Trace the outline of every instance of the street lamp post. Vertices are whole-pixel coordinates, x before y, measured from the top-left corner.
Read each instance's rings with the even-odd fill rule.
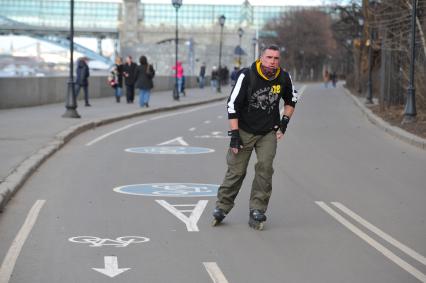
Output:
[[[182,4],[182,0],[172,0],[172,5],[174,6],[176,13],[176,18],[175,37],[175,69],[176,67],[175,74],[175,86],[173,90],[173,99],[178,100],[179,100],[178,78],[178,11]]]
[[[70,45],[70,57],[69,76],[67,92],[66,105],[66,112],[61,116],[67,118],[81,118],[76,109],[77,107],[74,84],[73,69],[73,63],[74,65],[73,58],[74,44],[73,40],[74,36],[74,0],[70,0],[70,35],[69,39]]]
[[[221,81],[222,69],[221,65],[222,49],[222,48],[223,28],[225,23],[225,19],[226,19],[224,15],[221,15],[219,18],[219,22],[221,29],[220,33],[220,37],[219,56],[219,62],[218,67],[219,65],[218,73],[218,77],[217,92],[220,93],[221,91]]]
[[[358,20],[360,31],[359,33],[360,37],[359,51],[358,62],[358,84],[358,93],[361,93],[362,91],[361,72],[362,56],[362,52],[363,32],[362,32],[364,25],[364,20],[363,18],[359,18]]]
[[[409,82],[406,105],[405,106],[404,117],[402,123],[410,123],[416,121],[416,114],[415,91],[415,83],[414,79],[415,75],[415,51],[416,29],[416,22],[417,4],[417,0],[412,0],[412,11],[411,32],[411,36],[410,67],[410,75]]]
[[[257,38],[255,37],[252,38],[253,50],[253,61],[257,60],[256,59],[256,52]]]
[[[373,50],[374,42],[373,44],[374,36],[374,30],[371,23],[373,17],[369,17],[368,20],[369,40],[368,61],[368,75],[367,90],[366,103],[369,104],[373,104],[373,96],[372,91],[373,93],[372,86],[372,66],[373,62],[372,61]],[[370,4],[374,10],[375,9],[377,2],[373,0],[369,2],[369,6]]]
[[[239,51],[238,64],[240,68],[242,64],[241,60],[242,46],[241,48],[242,37],[244,33],[244,31],[241,27],[238,29],[239,43]]]
[[[372,96],[372,51],[373,47],[372,36],[372,30],[370,27],[370,33],[368,57],[368,74],[367,91],[366,102],[367,104],[371,104],[373,103]]]

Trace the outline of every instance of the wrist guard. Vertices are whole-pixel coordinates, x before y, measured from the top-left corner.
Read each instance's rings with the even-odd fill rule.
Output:
[[[283,134],[284,134],[287,128],[287,126],[290,120],[290,117],[289,117],[285,115],[283,115],[283,116],[280,123],[280,129]]]
[[[232,148],[241,149],[243,146],[239,133],[239,129],[235,130],[228,131],[228,136],[232,137],[231,138],[230,143],[230,147]]]

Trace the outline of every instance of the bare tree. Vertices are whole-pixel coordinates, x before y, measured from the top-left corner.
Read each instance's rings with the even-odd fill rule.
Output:
[[[313,8],[312,10],[302,10],[285,13],[278,18],[268,23],[264,29],[276,31],[277,37],[267,39],[267,41],[272,42],[284,47],[283,58],[284,66],[288,69],[299,79],[318,79],[322,77],[323,66],[328,65],[336,54],[337,46],[331,28],[331,21],[330,16],[326,13]]]

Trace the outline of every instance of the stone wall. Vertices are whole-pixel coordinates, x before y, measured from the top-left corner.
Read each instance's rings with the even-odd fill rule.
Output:
[[[0,78],[0,109],[34,106],[55,103],[64,102],[67,94],[67,87],[68,77],[17,77],[15,78]],[[89,98],[106,97],[113,97],[114,91],[107,83],[107,76],[94,76],[89,78]],[[172,90],[175,81],[173,77],[167,76],[156,76],[154,79],[154,87],[153,91],[159,91]],[[196,77],[186,77],[186,88],[197,87]],[[79,98],[82,99],[84,97],[83,90],[81,89]]]

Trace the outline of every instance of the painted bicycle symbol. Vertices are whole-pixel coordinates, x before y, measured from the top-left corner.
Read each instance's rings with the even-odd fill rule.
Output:
[[[174,196],[179,195],[200,194],[212,192],[212,190],[205,186],[189,186],[181,184],[177,184],[175,185],[154,185],[151,187],[155,190],[151,193],[155,195],[160,195],[162,196],[167,195]],[[155,189],[159,189],[156,192]]]
[[[219,185],[210,184],[184,183],[152,183],[150,184],[140,184],[130,185],[114,188],[114,191],[121,193],[134,195],[153,196],[176,197],[191,197],[212,196],[216,196]]]
[[[136,236],[125,236],[119,237],[114,240],[115,239],[102,238],[91,236],[76,236],[78,237],[73,237],[69,238],[70,243],[71,242],[85,244],[89,244],[89,247],[116,246],[114,247],[126,247],[131,244],[134,243],[132,244],[144,243],[150,241],[150,239],[146,237]]]
[[[150,147],[141,147],[131,148],[125,149],[126,152],[144,154],[178,154],[176,155],[185,154],[201,154],[214,152],[214,150],[213,149],[198,147],[176,146],[152,146]]]

